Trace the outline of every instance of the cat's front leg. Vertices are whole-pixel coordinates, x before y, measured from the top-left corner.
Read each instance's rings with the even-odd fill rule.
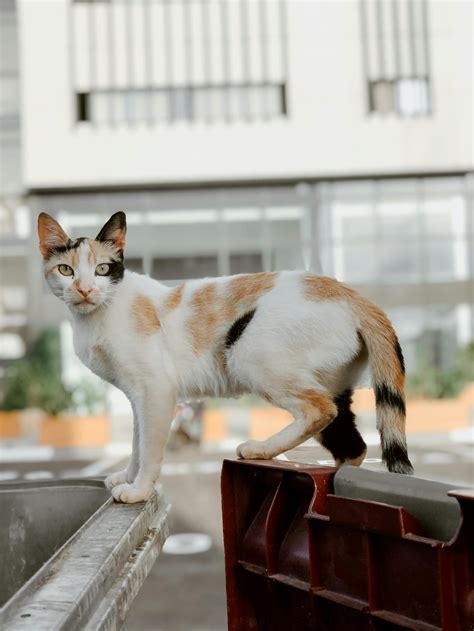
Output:
[[[139,424],[137,407],[132,400],[131,404],[133,412],[133,434],[132,453],[127,468],[113,473],[106,477],[104,481],[105,486],[109,489],[111,489],[120,484],[133,482],[138,472],[139,460],[139,431],[138,424]]]
[[[116,486],[112,489],[112,495],[116,501],[127,503],[134,503],[147,500],[153,491],[156,482],[159,476],[165,447],[176,406],[176,397],[173,389],[168,386],[160,387],[154,383],[147,387],[134,403],[137,407],[138,417],[138,450],[139,458],[138,471],[132,483],[123,483]]]

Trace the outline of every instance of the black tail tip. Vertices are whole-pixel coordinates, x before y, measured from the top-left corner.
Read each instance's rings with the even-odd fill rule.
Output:
[[[397,473],[407,475],[413,475],[414,469],[408,457],[406,446],[397,442],[392,442],[382,448],[382,458],[389,472]]]
[[[398,462],[390,464],[390,466],[387,462],[387,467],[389,472],[401,474],[406,475],[414,475],[414,469],[410,461],[408,460],[405,462],[398,461]]]

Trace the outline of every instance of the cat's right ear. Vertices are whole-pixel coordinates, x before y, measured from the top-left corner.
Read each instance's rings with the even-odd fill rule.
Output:
[[[38,226],[39,246],[43,259],[48,259],[54,249],[66,246],[70,241],[69,237],[55,219],[46,213],[42,212],[38,217]]]

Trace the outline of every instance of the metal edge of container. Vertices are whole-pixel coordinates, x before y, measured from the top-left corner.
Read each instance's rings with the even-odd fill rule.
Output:
[[[60,556],[67,547],[72,544],[88,525],[93,520],[113,502],[111,495],[104,502],[84,523],[74,534],[70,536],[43,565],[25,583],[0,609],[0,625],[3,625],[16,607],[16,603],[28,597],[42,582],[50,570],[52,565]],[[27,490],[31,491],[40,488],[50,488],[74,486],[78,484],[89,487],[104,489],[103,481],[99,479],[82,479],[70,478],[72,479],[44,480],[21,482],[6,482],[1,484],[0,489],[2,492],[9,491],[14,492],[20,490]]]
[[[143,543],[135,549],[122,571],[114,582],[94,614],[84,628],[84,631],[110,631],[121,628],[127,612],[160,553],[168,534],[167,516],[169,511],[169,505],[164,503],[149,528],[150,533],[144,538]]]
[[[102,629],[106,629],[123,618],[161,550],[168,533],[167,518],[170,506],[164,500],[160,484],[147,502],[135,504],[116,504],[110,496],[22,588],[11,598],[1,611],[0,624],[2,631],[32,630],[49,631],[94,628],[89,626],[91,620]],[[37,486],[66,486],[74,483],[88,486],[103,487],[103,482],[99,480],[79,480],[47,481]],[[28,486],[16,483],[7,486],[19,488]],[[90,568],[83,557],[92,557]],[[80,553],[93,551],[95,545],[97,555]]]

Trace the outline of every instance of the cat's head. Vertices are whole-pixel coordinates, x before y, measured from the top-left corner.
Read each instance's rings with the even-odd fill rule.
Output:
[[[81,314],[89,314],[99,306],[107,304],[123,277],[124,271],[123,254],[125,245],[126,225],[126,213],[116,212],[106,223],[95,238],[80,238],[72,240],[53,217],[45,213],[41,213],[38,218],[39,247],[43,258],[45,277],[53,293],[62,300],[74,311]]]

